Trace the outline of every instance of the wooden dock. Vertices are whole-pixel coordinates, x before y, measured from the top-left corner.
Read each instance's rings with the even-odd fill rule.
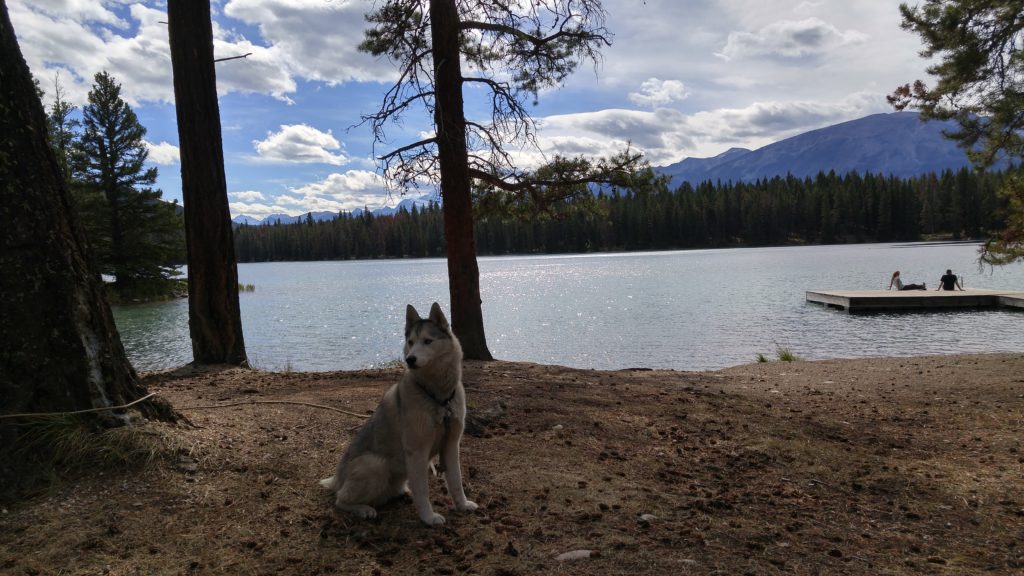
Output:
[[[1024,309],[1024,292],[1003,291],[979,289],[969,289],[962,291],[938,291],[934,290],[920,291],[854,290],[850,291],[836,290],[818,290],[805,292],[807,301],[853,313],[973,308],[988,308],[1007,307]]]

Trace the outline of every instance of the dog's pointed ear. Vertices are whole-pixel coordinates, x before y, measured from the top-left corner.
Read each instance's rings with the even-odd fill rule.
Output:
[[[405,331],[407,335],[413,324],[421,320],[421,318],[415,308],[410,304],[408,304],[406,312],[406,320]]]
[[[451,333],[451,329],[448,321],[437,302],[434,302],[431,307],[429,315],[429,320],[440,327],[440,328],[446,332]]]

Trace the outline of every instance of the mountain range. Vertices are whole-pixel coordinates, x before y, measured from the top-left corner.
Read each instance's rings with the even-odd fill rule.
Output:
[[[746,182],[790,174],[800,178],[816,176],[819,172],[843,174],[851,172],[882,174],[905,178],[947,170],[957,170],[970,164],[965,152],[942,133],[957,129],[956,122],[922,122],[916,112],[896,112],[872,115],[800,134],[756,149],[732,148],[716,156],[708,158],[689,157],[668,166],[654,168],[655,172],[669,176],[670,188],[674,189],[686,182],[695,186],[703,182]],[[416,198],[405,198],[395,206],[370,210],[375,215],[391,215],[402,209],[410,210],[414,205],[421,208],[440,200],[434,193]],[[242,214],[233,221],[239,224],[285,224],[304,220],[308,215],[272,214],[260,220]],[[311,212],[309,216],[315,221],[330,220],[338,217],[338,212]],[[364,209],[357,209],[351,213],[358,216]]]
[[[950,169],[957,170],[970,164],[965,152],[942,134],[958,127],[954,121],[922,122],[916,112],[897,112],[885,114],[877,114],[803,133],[754,150],[734,148],[710,158],[687,158],[677,163],[654,169],[659,173],[668,175],[673,189],[686,182],[695,185],[705,181],[718,182],[746,182],[790,174],[799,178],[816,176],[819,172],[843,174],[851,172],[883,174],[904,178]]]
[[[339,212],[327,211],[318,211],[294,216],[282,213],[271,214],[261,219],[245,215],[236,216],[232,221],[236,224],[254,225],[289,224],[303,221],[308,217],[317,222],[333,220],[339,217]],[[432,203],[439,203],[440,201],[436,194],[432,193],[418,197],[402,199],[396,206],[386,206],[368,211],[373,215],[378,216],[392,215],[402,210],[411,211],[414,206],[419,210],[426,208]],[[361,208],[349,212],[353,216],[361,216],[366,209]]]

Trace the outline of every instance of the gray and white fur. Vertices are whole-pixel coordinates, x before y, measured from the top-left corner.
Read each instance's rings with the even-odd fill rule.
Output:
[[[449,493],[458,511],[477,510],[477,504],[465,498],[461,473],[459,451],[466,413],[465,393],[461,381],[462,349],[439,305],[435,301],[427,318],[423,320],[412,305],[407,306],[405,332],[404,358],[407,368],[401,380],[387,391],[372,416],[359,431],[340,460],[334,476],[319,481],[322,486],[335,493],[335,506],[364,518],[374,518],[377,514],[375,507],[405,493],[410,493],[420,519],[429,526],[442,525],[446,519],[432,509],[428,492],[428,474],[430,462],[438,455]]]

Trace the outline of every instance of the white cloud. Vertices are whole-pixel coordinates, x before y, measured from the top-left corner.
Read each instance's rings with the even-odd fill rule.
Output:
[[[258,27],[262,37],[300,77],[333,85],[348,81],[387,81],[395,78],[395,69],[389,62],[357,51],[367,25],[363,15],[374,7],[372,3],[322,0],[229,0],[224,7],[224,13],[228,16]]]
[[[96,56],[104,51],[104,42],[83,23],[68,17],[55,17],[43,12],[31,9],[24,3],[12,2],[9,6],[9,13],[18,37],[19,45],[30,68],[46,92],[46,99],[53,97],[53,78],[58,71],[62,71],[61,80],[68,101],[78,104],[85,102],[89,84],[83,84],[83,80],[91,81],[94,74],[102,69],[102,59]]]
[[[365,207],[375,209],[386,205],[390,197],[381,178],[374,172],[362,170],[351,170],[343,173],[332,173],[322,180],[291,189],[290,193],[301,196],[303,206],[313,210],[329,209],[349,211]]]
[[[172,165],[180,162],[180,152],[179,147],[164,141],[157,144],[146,141],[144,143],[148,150],[148,159],[152,162],[159,165]]]
[[[290,191],[306,197],[317,196],[329,196],[335,199],[344,200],[351,198],[358,198],[362,199],[374,197],[377,203],[387,194],[384,188],[384,182],[375,172],[360,170],[352,170],[342,173],[332,173],[323,180],[291,189]]]
[[[652,77],[642,83],[639,91],[630,93],[628,97],[632,102],[640,106],[653,107],[663,106],[675,101],[683,100],[689,96],[683,83],[677,80],[662,80]]]
[[[164,102],[173,102],[173,82],[166,23],[167,17],[164,11],[149,8],[139,4],[133,4],[130,8],[130,13],[138,28],[134,36],[122,36],[110,33],[101,35],[105,42],[102,66],[122,83],[125,100],[134,105],[143,101]]]
[[[706,157],[718,154],[733,146],[757,148],[802,132],[888,110],[881,95],[860,92],[836,102],[806,101],[785,101],[755,102],[743,108],[720,108],[687,114],[669,109],[646,111],[611,109],[585,113],[552,116],[542,119],[541,141],[546,153],[579,154],[605,156],[620,150],[628,142],[644,153],[653,165],[664,165],[676,162],[687,156]]]
[[[174,101],[167,33],[165,13],[134,3],[126,13],[134,25],[134,29],[120,20],[112,21],[113,17],[92,19],[85,17],[87,4],[93,5],[95,11],[107,12],[101,3],[79,1],[77,20],[75,14],[62,14],[51,4],[12,4],[11,16],[19,37],[19,43],[30,67],[50,98],[53,94],[53,76],[61,70],[61,82],[69,102],[80,105],[85,102],[95,74],[107,70],[122,86],[122,99],[134,106],[143,101]]]
[[[723,143],[731,143],[742,145],[746,142],[756,142],[762,145],[825,126],[865,116],[869,114],[890,111],[881,95],[860,92],[836,102],[804,101],[787,101],[755,102],[747,107],[735,109],[721,109],[699,112],[688,118],[687,124],[693,131],[696,138],[705,139],[717,138]]]
[[[255,217],[261,217],[274,213],[286,213],[292,215],[323,211],[337,212],[342,211],[351,211],[367,207],[373,210],[389,205],[391,197],[385,189],[383,181],[376,173],[362,170],[351,170],[341,173],[332,173],[321,180],[288,189],[286,193],[274,196],[272,204],[265,203],[266,195],[256,191],[236,192],[228,195],[239,201],[228,204],[233,215],[244,214]]]
[[[228,193],[228,197],[244,202],[248,202],[265,201],[266,199],[263,193],[256,191],[242,191],[238,192],[232,192]]]
[[[216,63],[218,93],[222,95],[233,92],[244,93],[268,93],[277,99],[290,104],[295,103],[288,95],[296,92],[297,88],[296,82],[289,71],[289,67],[278,50],[257,45],[244,38],[229,42],[223,39],[214,39],[215,59],[249,55],[243,59]]]
[[[304,198],[295,197],[286,195],[279,195],[274,198],[275,202],[280,205],[287,205],[298,206],[304,204]],[[315,198],[310,198],[311,201],[316,202],[321,199]]]
[[[744,90],[748,90],[758,85],[758,80],[749,76],[728,75],[712,79],[712,82],[717,85],[729,89]]]
[[[55,18],[66,18],[86,22],[98,22],[122,28],[128,27],[127,23],[105,7],[102,3],[94,0],[47,0],[35,2],[34,9]]]
[[[156,8],[134,2],[126,9],[117,2],[94,0],[48,0],[44,2],[11,2],[10,13],[25,58],[49,97],[53,95],[53,76],[61,70],[61,82],[69,102],[82,106],[97,71],[107,71],[123,86],[122,99],[134,106],[146,102],[174,103],[173,83],[169,49],[166,11],[161,3],[155,3]],[[253,54],[242,62],[218,65],[218,88],[222,95],[231,92],[265,93],[287,102],[289,94],[295,92],[296,84],[282,56],[275,49],[256,45],[242,37],[228,38],[228,33],[215,25],[215,52],[217,56]]]
[[[229,210],[233,217],[244,214],[256,218],[262,218],[271,214],[288,213],[292,215],[296,215],[303,212],[295,211],[291,212],[284,206],[259,203],[252,203],[236,202],[234,203],[229,203]]]
[[[622,149],[628,141],[654,161],[666,155],[669,151],[693,149],[696,144],[686,129],[687,117],[680,111],[662,108],[650,112],[624,109],[610,109],[593,112],[544,117],[541,126],[544,147],[560,154],[571,155],[583,154],[605,156]]]
[[[822,7],[823,1],[820,0],[816,1],[804,1],[799,4],[793,11],[799,14],[804,14],[811,13],[817,10]]]
[[[727,60],[738,58],[766,56],[779,56],[787,58],[796,58],[819,55],[837,47],[865,42],[868,36],[858,31],[851,30],[844,32],[816,17],[812,17],[797,21],[778,21],[767,25],[755,32],[733,32],[729,34],[727,43],[718,55]]]
[[[294,163],[318,163],[334,165],[342,165],[348,162],[348,158],[342,153],[332,154],[331,151],[341,150],[342,146],[329,130],[324,132],[305,124],[281,125],[279,132],[268,132],[267,139],[252,142],[260,159],[269,162]]]

